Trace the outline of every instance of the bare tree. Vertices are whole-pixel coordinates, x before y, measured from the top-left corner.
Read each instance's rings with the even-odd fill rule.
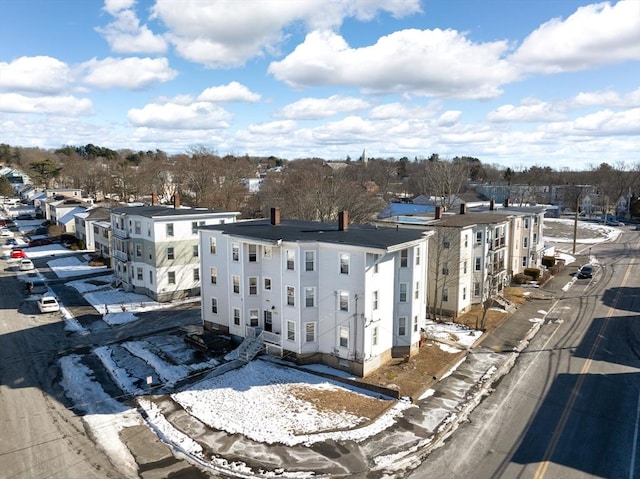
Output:
[[[462,161],[451,161],[435,159],[434,160],[424,161],[413,165],[410,177],[410,191],[416,194],[421,194],[435,197],[435,204],[442,206],[446,209],[452,206],[456,198],[464,189],[469,176],[470,167],[468,162]]]

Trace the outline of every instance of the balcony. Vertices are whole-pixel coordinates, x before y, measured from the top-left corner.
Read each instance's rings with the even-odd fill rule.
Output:
[[[124,252],[116,250],[114,250],[113,253],[113,257],[117,260],[123,262],[128,262],[129,260],[128,254]]]

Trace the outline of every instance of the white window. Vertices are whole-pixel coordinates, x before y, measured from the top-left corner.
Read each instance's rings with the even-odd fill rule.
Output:
[[[316,323],[314,322],[308,322],[306,323],[305,324],[305,342],[315,342],[316,340]]]
[[[210,270],[210,274],[211,284],[217,284],[217,267],[211,267]]]
[[[464,246],[465,248],[468,247],[468,234],[465,234],[464,237]]]
[[[379,335],[377,326],[375,326],[372,330],[372,345],[375,346],[378,344],[378,337]]]
[[[339,330],[339,343],[340,347],[347,348],[349,347],[349,328],[347,327],[340,327]]]
[[[167,259],[170,260],[174,260],[175,258],[174,248],[172,247],[168,247],[167,250]]]
[[[272,332],[273,328],[272,312],[268,310],[264,310],[264,325],[265,331]]]
[[[141,257],[142,255],[142,245],[138,244],[135,245],[136,257]]]
[[[149,271],[149,283],[152,284],[153,284],[153,272],[151,271]]]
[[[416,314],[413,319],[413,332],[417,332],[418,330],[418,317]]]
[[[463,287],[463,300],[466,300],[467,291],[466,293],[466,287]]]
[[[449,295],[448,294],[448,288],[444,287],[442,291],[442,301],[447,302],[448,300]]]
[[[408,265],[408,249],[404,249],[400,251],[400,267],[407,267]]]
[[[176,280],[175,273],[176,272],[170,271],[168,273],[168,284],[176,284]]]
[[[474,282],[474,296],[476,297],[480,296],[480,282]]]
[[[137,280],[142,281],[143,279],[143,269],[141,267],[137,267],[136,272],[137,270]]]
[[[287,250],[286,252],[287,270],[294,270],[295,268],[295,251],[291,250]]]
[[[173,223],[167,223],[166,226],[166,236],[171,237],[175,236],[174,235],[174,227]]]
[[[463,263],[463,273],[466,274],[467,272],[467,263],[466,259]]]
[[[304,288],[305,300],[305,307],[315,307],[315,288],[313,287],[306,287]]]
[[[240,277],[235,275],[233,277],[232,275],[233,293],[238,294],[240,293]]]
[[[398,320],[398,335],[401,336],[405,336],[406,334],[406,317],[399,317]]]
[[[420,264],[421,256],[421,250],[419,246],[418,246],[414,248],[415,260],[415,264],[418,265]]]
[[[211,298],[211,312],[214,314],[218,314],[218,302],[217,298]]]
[[[340,274],[349,274],[349,263],[350,259],[349,254],[345,253],[340,253],[339,257],[340,265]]]
[[[529,228],[529,218],[525,218],[524,221],[524,228],[527,229]]]
[[[199,258],[199,245],[195,244],[197,245],[193,245],[192,250],[192,256],[197,258],[198,256]]]
[[[270,291],[272,287],[272,282],[271,278],[266,278],[265,276],[264,281],[264,290]]]
[[[305,271],[314,271],[315,267],[315,252],[313,251],[305,251]]]
[[[349,293],[346,291],[339,291],[338,295],[339,297],[339,310],[344,311],[349,311]]]
[[[235,261],[239,261],[239,244],[235,243],[233,244],[232,245],[232,260]]]
[[[216,254],[217,252],[216,238],[210,238],[210,253],[212,254]]]
[[[522,266],[526,267],[527,265],[527,256],[523,256],[522,259]]]
[[[475,261],[474,266],[475,271],[481,271],[481,257],[475,257]]]
[[[249,295],[257,295],[258,293],[258,278],[256,277],[250,277],[248,278],[249,286]]]
[[[373,310],[377,310],[378,308],[378,303],[379,295],[378,291],[373,291],[373,299],[372,308]]]
[[[197,234],[198,230],[198,222],[192,222],[192,234]]]
[[[533,233],[532,242],[533,245],[537,245],[538,240],[537,235],[538,237],[537,233]]]
[[[233,308],[233,319],[234,325],[239,326],[240,324],[241,317],[240,316],[240,309],[236,308]]]
[[[443,248],[445,249],[449,249],[450,247],[450,239],[449,235],[444,235],[443,238]]]
[[[253,244],[249,244],[251,245],[248,245],[248,258],[249,262],[257,262],[258,255],[257,254],[257,245]]]
[[[295,288],[291,286],[287,286],[286,289],[287,301],[287,305],[291,306],[295,306]]]
[[[255,327],[259,326],[259,310],[257,309],[253,309],[249,311],[250,323],[250,327]]]
[[[272,256],[272,247],[270,246],[263,246],[263,254],[264,258],[266,258],[270,259]]]
[[[293,321],[287,321],[287,339],[291,341],[295,341],[295,322]]]
[[[199,281],[200,279],[199,268],[194,268],[193,271],[193,280],[195,281]]]
[[[483,232],[480,231],[476,232],[476,244],[482,244],[482,233]]]
[[[524,237],[523,240],[523,247],[526,248],[528,247],[528,237]]]
[[[399,288],[399,301],[402,302],[407,302],[407,293],[408,287],[407,283],[400,283]]]
[[[416,280],[414,294],[414,298],[417,299],[419,298],[420,284],[420,282]]]
[[[444,261],[442,264],[442,274],[444,275],[448,275],[449,273],[448,261]]]

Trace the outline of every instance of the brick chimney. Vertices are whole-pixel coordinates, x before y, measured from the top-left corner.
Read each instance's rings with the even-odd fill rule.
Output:
[[[441,219],[442,213],[442,207],[440,206],[436,206],[435,209],[435,217],[433,217],[437,220]]]
[[[180,208],[180,196],[178,192],[177,191],[174,193],[173,200],[173,204],[175,209]]]
[[[466,212],[466,205],[465,203],[461,203],[460,206],[460,214],[465,214]]]
[[[153,192],[151,198],[151,205],[154,206],[158,204],[158,197],[157,193]]]
[[[491,211],[495,210],[495,200],[491,199],[493,200],[490,200],[490,209]]]
[[[279,225],[280,223],[280,209],[278,208],[271,208],[270,213],[270,221],[271,225]]]
[[[346,211],[340,211],[338,215],[338,230],[340,231],[344,231],[348,230],[349,222],[348,212]]]

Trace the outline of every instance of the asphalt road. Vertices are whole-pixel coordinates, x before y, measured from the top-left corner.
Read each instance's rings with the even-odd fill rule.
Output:
[[[94,444],[86,434],[81,420],[69,408],[56,385],[55,368],[50,367],[55,361],[61,338],[65,337],[62,320],[58,314],[39,315],[35,303],[23,303],[22,283],[15,279],[15,272],[8,270],[6,261],[0,261],[0,418],[1,425],[0,442],[0,476],[4,478],[66,478],[97,479],[125,477],[118,473],[109,460]]]
[[[469,423],[462,426],[443,447],[435,451],[409,477],[416,479],[427,477],[450,478],[583,478],[598,477],[631,479],[640,477],[640,285],[640,233],[626,231],[616,242],[592,247],[592,253],[601,264],[593,279],[578,280],[565,294],[559,289],[555,292],[557,300],[541,330],[494,392],[471,414]],[[583,255],[576,264],[565,268],[566,282],[572,278],[568,275],[588,259]],[[556,287],[565,283],[561,276]]]

